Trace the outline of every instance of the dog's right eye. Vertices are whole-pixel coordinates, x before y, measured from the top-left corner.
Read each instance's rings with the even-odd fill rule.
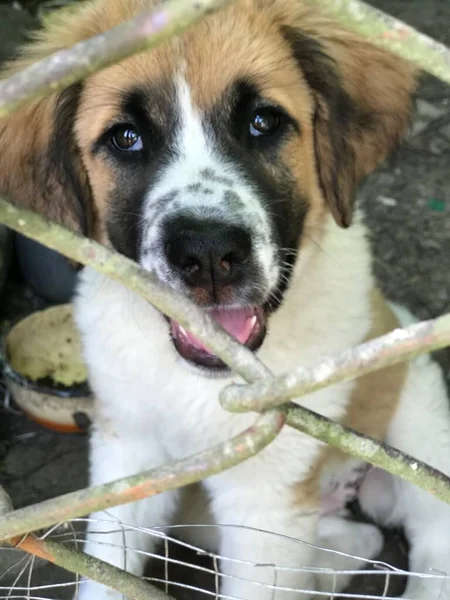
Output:
[[[143,150],[143,144],[142,139],[136,127],[132,125],[125,124],[116,126],[111,132],[110,136],[110,140],[114,148],[121,152],[137,152]]]
[[[263,107],[253,112],[249,128],[251,137],[268,136],[272,135],[277,131],[281,124],[281,115],[274,109],[270,107]]]

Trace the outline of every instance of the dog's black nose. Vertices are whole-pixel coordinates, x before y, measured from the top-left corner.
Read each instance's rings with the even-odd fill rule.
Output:
[[[181,275],[186,284],[192,287],[198,287],[205,288],[212,292],[217,291],[227,285],[237,283],[244,273],[246,264],[251,252],[251,238],[249,233],[243,228],[218,222],[198,220],[183,218],[169,224],[166,230],[166,242],[165,246],[168,261]]]

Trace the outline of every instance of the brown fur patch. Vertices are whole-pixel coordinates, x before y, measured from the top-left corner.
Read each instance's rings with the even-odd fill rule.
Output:
[[[366,375],[358,379],[351,394],[346,413],[341,420],[341,424],[369,437],[382,441],[385,439],[390,422],[397,408],[407,372],[407,364],[401,363]],[[320,479],[325,468],[335,467],[348,461],[350,456],[332,446],[325,446],[312,466],[306,479],[295,486],[294,491],[296,504],[302,507],[313,507],[317,509],[319,505],[319,489]],[[399,327],[398,320],[383,298],[379,290],[374,288],[371,295],[372,328],[364,342],[379,337]]]
[[[104,124],[114,113],[118,95],[135,85],[156,84],[170,77],[182,67],[192,87],[194,100],[200,109],[209,108],[237,77],[244,77],[264,90],[268,97],[284,106],[300,124],[301,134],[286,144],[282,159],[297,178],[302,195],[318,206],[323,193],[339,223],[348,224],[351,212],[351,200],[355,184],[384,158],[404,129],[409,114],[409,95],[414,85],[414,71],[400,59],[347,32],[315,11],[291,0],[242,0],[217,14],[211,16],[181,36],[150,51],[141,53],[87,79],[80,108],[80,116],[76,130],[83,157],[74,166],[84,192],[88,197],[87,177],[93,186],[93,235],[106,243],[104,223],[108,193],[113,178],[104,163],[91,157],[88,146]],[[74,197],[51,174],[52,165],[46,165],[49,174],[46,185],[35,176],[35,163],[45,155],[55,128],[54,118],[57,94],[29,106],[0,123],[0,144],[9,150],[0,157],[1,177],[0,191],[13,197],[16,202],[35,209],[74,228],[79,228],[78,217],[74,213]],[[95,0],[54,18],[49,28],[36,35],[37,40],[25,49],[21,58],[5,71],[4,76],[52,53],[113,27],[158,3],[154,0]],[[342,123],[343,96],[348,97],[355,112],[348,112],[349,122]],[[286,26],[298,39],[288,40],[279,33]]]
[[[0,159],[0,193],[7,195],[16,202],[44,214],[51,219],[74,229],[90,233],[90,221],[85,209],[90,196],[89,183],[80,158],[78,150],[70,138],[65,141],[67,164],[63,164],[62,150],[58,136],[54,131],[58,106],[64,115],[62,104],[76,102],[76,99],[71,99],[69,89],[60,97],[53,96],[29,106],[15,114],[8,120],[0,122],[0,144],[2,148]]]

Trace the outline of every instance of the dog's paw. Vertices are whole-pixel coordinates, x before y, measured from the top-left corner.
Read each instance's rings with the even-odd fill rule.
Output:
[[[72,600],[126,600],[126,598],[120,593],[107,587],[92,581],[86,580],[82,580],[79,584],[78,589],[75,593]]]
[[[374,525],[365,523],[358,523],[358,529],[354,532],[359,538],[358,544],[355,544],[355,553],[362,558],[371,559],[375,559],[381,552],[384,546],[384,537],[380,529]]]
[[[344,465],[340,465],[336,468],[331,468],[324,472],[321,483],[321,514],[326,515],[342,511],[351,502],[356,499],[362,483],[370,467],[365,463],[352,461]]]
[[[324,516],[319,520],[318,527],[319,545],[329,549],[338,553],[343,553],[357,557],[362,560],[369,560],[375,558],[381,551],[384,545],[384,538],[382,533],[375,525],[359,522],[333,515],[334,516]],[[344,557],[340,555],[333,556],[326,553],[325,558],[331,561],[335,560],[337,566],[342,561],[353,561],[351,557]],[[332,568],[345,568],[336,566]]]
[[[322,571],[316,574],[316,589],[324,594],[331,594],[333,598],[347,586],[351,578],[351,572],[366,567],[367,561],[376,558],[382,550],[384,543],[383,535],[378,528],[370,524],[362,523],[334,515],[321,517],[318,524],[318,544],[315,559],[315,565],[321,567]],[[319,548],[326,548],[329,552],[325,552]]]

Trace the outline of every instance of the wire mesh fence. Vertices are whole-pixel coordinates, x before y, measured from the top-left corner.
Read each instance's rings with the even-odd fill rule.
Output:
[[[249,560],[233,558],[208,551],[186,540],[196,534],[196,529],[209,530],[207,534],[220,535],[220,530],[227,526],[262,536],[268,545],[278,536],[272,532],[233,525],[181,525],[166,527],[139,528],[139,532],[148,536],[150,546],[156,545],[155,551],[149,552],[126,545],[126,533],[138,529],[118,521],[105,512],[104,519],[76,519],[53,527],[40,537],[77,547],[83,544],[85,537],[84,531],[87,524],[91,524],[91,533],[95,532],[96,544],[110,546],[114,544],[107,538],[111,534],[120,532],[125,566],[134,553],[144,555],[150,564],[144,578],[179,600],[201,599],[242,600],[221,593],[222,581],[233,576],[227,574],[230,566],[237,564],[245,566],[250,574],[262,567],[267,570],[268,565],[259,565]],[[254,581],[255,599],[262,588],[270,590],[274,599],[277,591],[289,592],[293,599],[325,598],[339,600],[347,599],[370,600],[395,600],[407,577],[445,583],[450,581],[450,573],[413,573],[378,560],[370,560],[314,545],[315,565],[300,565],[294,569],[280,565],[271,565],[271,578],[264,583]],[[15,548],[3,548],[2,570],[0,574],[0,597],[9,599],[44,600],[76,598],[83,581],[77,576],[48,565],[53,583],[43,583],[41,571],[46,562]],[[287,571],[314,575],[316,582],[319,577],[328,582],[327,591],[309,587],[296,589],[284,587],[278,583],[280,576]],[[347,580],[351,578],[370,578],[372,593],[360,593],[349,591],[338,592],[340,580],[343,576]],[[333,569],[320,564],[329,563],[330,554],[345,560],[350,568]],[[291,545],[306,544],[303,540],[283,536]],[[442,595],[438,594],[428,600],[440,600]]]

